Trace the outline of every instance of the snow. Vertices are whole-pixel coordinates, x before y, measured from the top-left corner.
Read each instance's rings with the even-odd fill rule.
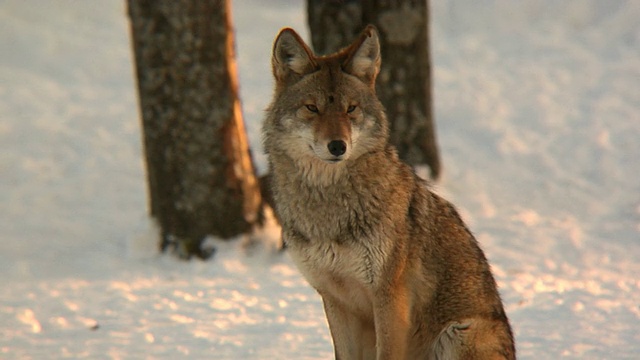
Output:
[[[277,252],[278,228],[272,225],[252,236],[225,243],[212,239],[219,249],[211,262],[186,262],[156,252],[155,225],[148,219],[145,177],[128,22],[124,1],[108,0],[97,2],[62,0],[46,2],[9,0],[0,3],[0,320],[0,359],[101,358],[332,359],[331,343],[319,296],[306,284],[285,253]],[[640,3],[633,1],[453,0],[431,2],[436,122],[446,174],[435,188],[456,204],[478,238],[492,264],[514,330],[520,359],[634,359],[640,351],[640,112]],[[269,60],[271,44],[279,28],[290,25],[306,36],[304,2],[247,0],[233,2],[243,106],[249,136],[259,170],[266,168],[260,142],[260,123],[272,89]]]

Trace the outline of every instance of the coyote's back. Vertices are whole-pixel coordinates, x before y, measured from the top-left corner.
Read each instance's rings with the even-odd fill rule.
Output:
[[[272,62],[276,83],[274,98],[263,127],[264,145],[268,154],[275,209],[283,229],[283,236],[298,267],[309,282],[321,295],[338,359],[515,359],[515,351],[512,332],[484,254],[452,205],[430,191],[424,182],[415,175],[411,168],[401,162],[388,142],[387,123],[382,106],[375,95],[375,81],[380,65],[380,52],[376,30],[370,25],[351,46],[335,54],[317,57],[292,29],[283,29],[275,40]]]

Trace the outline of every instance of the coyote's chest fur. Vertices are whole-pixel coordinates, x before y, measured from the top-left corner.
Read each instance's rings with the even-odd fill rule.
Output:
[[[367,247],[357,243],[345,243],[341,244],[331,241],[311,241],[307,243],[300,243],[292,242],[289,248],[291,257],[310,284],[323,296],[330,296],[349,306],[354,313],[358,313],[359,317],[368,319],[372,321],[373,312],[371,302],[373,290],[373,281],[378,275],[383,261],[379,258],[374,258],[371,252]]]
[[[285,177],[275,176],[280,190],[277,196],[284,234],[292,258],[310,284],[324,296],[330,296],[339,300],[362,318],[373,322],[373,314],[371,301],[376,283],[380,277],[387,253],[383,249],[388,245],[379,239],[381,220],[383,209],[376,205],[371,186],[360,182],[360,178],[354,178],[343,165],[317,164],[319,169],[300,169],[296,172],[293,168],[281,172]],[[336,172],[335,174],[314,174],[313,171]]]
[[[385,259],[384,246],[378,238],[384,209],[376,204],[377,197],[373,196],[372,182],[362,183],[362,179],[353,176],[353,169],[349,169],[343,164],[338,165],[317,163],[315,169],[303,169],[292,166],[277,172],[286,176],[275,175],[274,180],[279,190],[276,195],[279,213],[284,227],[285,237],[294,258],[314,287],[320,290],[324,288],[334,288],[334,284],[350,283],[355,286],[352,290],[366,288],[374,283],[379,274]],[[326,172],[336,172],[327,175]]]

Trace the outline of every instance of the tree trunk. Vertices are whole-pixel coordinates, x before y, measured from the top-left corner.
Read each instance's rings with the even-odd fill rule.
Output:
[[[398,0],[394,1],[370,0],[347,0],[343,1],[307,0],[308,19],[314,50],[319,54],[331,53],[351,43],[367,24],[375,25],[380,33],[382,60],[381,71],[377,81],[376,90],[389,118],[391,143],[397,147],[400,157],[412,165],[427,164],[431,170],[431,177],[435,179],[440,175],[441,168],[433,119],[431,65],[429,49],[428,16],[428,7],[427,0]]]
[[[234,43],[229,0],[128,0],[143,128],[149,190],[151,215],[158,220],[162,231],[162,249],[174,244],[179,256],[188,258],[194,255],[205,258],[211,255],[200,247],[205,237],[209,235],[227,238],[249,231],[261,212],[260,189],[249,150],[238,97],[237,75],[234,59]]]

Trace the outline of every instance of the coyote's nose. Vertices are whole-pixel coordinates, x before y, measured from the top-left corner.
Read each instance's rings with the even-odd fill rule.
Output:
[[[345,142],[341,140],[334,140],[328,143],[328,149],[331,154],[335,156],[340,156],[344,154],[346,152],[347,146],[346,142]]]

